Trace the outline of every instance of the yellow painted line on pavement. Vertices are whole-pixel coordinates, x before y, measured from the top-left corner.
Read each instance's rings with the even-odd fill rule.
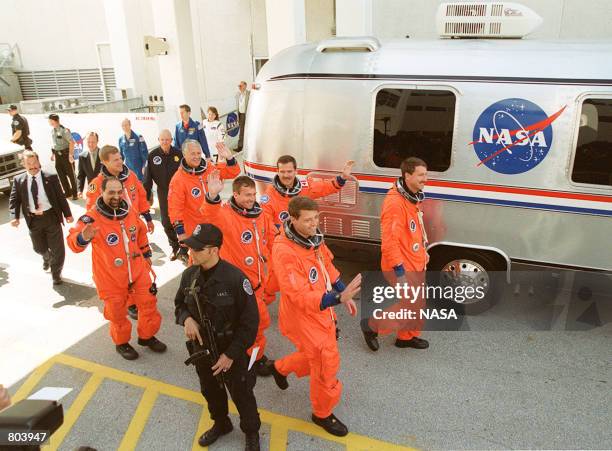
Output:
[[[203,450],[197,442],[200,435],[212,425],[204,398],[200,392],[176,386],[163,382],[85,360],[65,354],[58,354],[36,369],[17,392],[16,396],[26,397],[50,368],[55,364],[62,364],[93,374],[81,391],[70,408],[65,418],[64,425],[52,436],[51,448],[56,450],[72,427],[103,379],[110,379],[142,388],[144,393],[120,445],[120,449],[134,449],[145,427],[156,399],[160,395],[165,395],[203,406],[192,446],[192,450]],[[263,409],[259,409],[261,422],[271,424],[270,449],[274,451],[279,450],[286,450],[288,433],[290,430],[345,445],[348,451],[374,450],[379,451],[416,451],[416,448],[397,445],[350,432],[346,437],[337,437],[327,433],[320,427],[307,421],[274,413]],[[234,414],[238,413],[234,404],[230,400],[229,411]]]
[[[201,414],[199,422],[194,439],[192,445],[192,451],[200,451],[204,450],[204,451],[208,450],[208,447],[202,447],[198,444],[198,440],[201,435],[206,431],[211,428],[213,423],[210,417],[210,415],[206,406],[204,406]]]
[[[37,385],[44,376],[54,364],[54,358],[51,358],[41,365],[35,369],[21,386],[16,392],[12,399],[13,404],[27,397]]]
[[[270,444],[270,449],[276,451],[286,451],[287,446],[288,432],[288,428],[282,424],[272,423],[271,427]]]
[[[86,406],[104,379],[100,374],[93,373],[76,398],[68,410],[65,416],[63,425],[51,436],[50,445],[51,449],[57,450],[69,432],[76,422]]]
[[[141,435],[145,427],[154,405],[158,396],[158,393],[150,389],[146,389],[128,427],[128,428],[118,448],[121,451],[126,450],[132,450],[138,442]]]

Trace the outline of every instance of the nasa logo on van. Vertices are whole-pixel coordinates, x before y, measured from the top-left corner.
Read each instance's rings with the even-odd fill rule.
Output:
[[[192,197],[193,196],[195,198],[199,197],[201,194],[201,190],[199,188],[195,187],[191,190]]]
[[[309,280],[311,284],[315,284],[318,279],[318,272],[316,268],[314,266],[310,268],[309,273]]]
[[[71,135],[74,141],[74,152],[73,157],[78,160],[78,157],[83,150],[83,139],[80,134],[79,134],[75,132],[71,132]]]
[[[239,131],[239,123],[237,114],[232,112],[227,115],[226,120],[226,126],[227,134],[231,137],[235,137],[238,135]]]
[[[519,174],[529,171],[542,162],[549,152],[553,141],[552,123],[562,114],[566,107],[565,105],[555,113],[549,116],[536,104],[527,100],[518,98],[509,98],[494,103],[484,110],[476,121],[473,131],[473,141],[468,144],[473,145],[477,156],[480,161],[477,166],[484,165],[496,172],[504,174]]]
[[[249,230],[245,230],[241,235],[241,242],[244,244],[248,244],[252,242],[253,236],[252,232]]]

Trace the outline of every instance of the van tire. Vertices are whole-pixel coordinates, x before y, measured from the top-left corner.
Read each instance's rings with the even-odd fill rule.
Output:
[[[476,315],[488,310],[496,304],[503,292],[505,281],[506,262],[500,255],[493,252],[482,251],[466,248],[459,248],[453,247],[438,250],[432,253],[427,269],[430,273],[429,283],[445,285],[441,279],[442,271],[447,270],[455,265],[459,264],[468,276],[475,278],[477,286],[486,286],[486,292],[483,299],[472,303],[459,303],[455,301],[443,299],[435,302],[438,308],[454,308],[458,315]],[[482,278],[472,275],[482,273]]]

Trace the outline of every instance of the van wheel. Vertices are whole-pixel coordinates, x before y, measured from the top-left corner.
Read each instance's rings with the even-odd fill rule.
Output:
[[[496,254],[469,249],[453,248],[435,253],[432,257],[427,269],[433,272],[430,283],[444,287],[472,287],[472,295],[470,299],[448,299],[444,298],[434,301],[439,308],[454,308],[458,314],[467,315],[476,315],[489,309],[499,300],[505,281],[504,273],[506,269],[504,260]]]

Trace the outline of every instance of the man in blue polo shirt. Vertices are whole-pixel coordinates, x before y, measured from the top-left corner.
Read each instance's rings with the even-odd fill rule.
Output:
[[[190,118],[191,109],[189,105],[184,104],[179,107],[181,120],[176,124],[174,138],[174,147],[181,150],[183,142],[188,139],[198,141],[204,153],[206,159],[210,159],[210,154],[204,130],[201,123]]]
[[[121,125],[124,133],[119,139],[118,146],[120,150],[121,156],[127,167],[137,175],[139,181],[143,182],[144,173],[144,169],[147,162],[148,154],[148,149],[144,137],[131,130],[131,122],[127,118],[123,120]]]

